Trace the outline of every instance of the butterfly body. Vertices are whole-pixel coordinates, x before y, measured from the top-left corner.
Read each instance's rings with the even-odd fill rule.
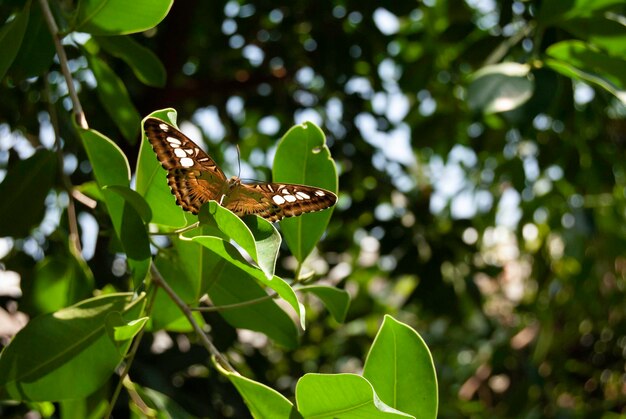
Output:
[[[167,178],[172,193],[176,198],[176,202],[185,210],[197,214],[204,203],[212,199],[239,216],[254,214],[261,216],[272,223],[286,217],[298,216],[305,213],[323,210],[334,205],[337,198],[335,194],[325,189],[303,185],[283,183],[244,183],[237,177],[227,178],[210,156],[175,127],[157,118],[147,118],[144,123],[145,132],[162,166],[168,171]]]

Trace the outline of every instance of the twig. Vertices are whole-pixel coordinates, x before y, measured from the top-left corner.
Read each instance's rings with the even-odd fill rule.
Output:
[[[69,95],[72,101],[74,114],[77,121],[81,128],[88,129],[86,118],[73,83],[71,72],[69,68],[66,54],[61,42],[61,38],[59,34],[59,30],[51,11],[47,0],[40,0],[40,3],[44,17],[52,36],[57,54],[59,58],[59,63],[67,85]]]
[[[206,312],[216,312],[223,311],[231,309],[239,308],[260,303],[261,302],[277,298],[278,294],[274,292],[265,296],[249,300],[242,302],[224,305],[219,306],[203,307],[192,307],[189,309],[193,311]]]
[[[118,397],[119,397],[124,380],[127,376],[131,367],[145,331],[145,327],[143,327],[136,336],[130,351],[127,356],[127,360],[124,369],[120,375],[120,379],[116,387],[112,396],[106,413],[103,417],[105,418],[109,418],[111,414]],[[156,295],[156,288],[152,287],[147,306],[145,312],[149,317],[153,308]]]
[[[516,44],[531,33],[535,26],[533,22],[530,22],[524,26],[524,28],[512,36],[506,39],[496,47],[492,53],[488,56],[483,65],[485,66],[494,64],[499,62],[506,54],[512,46]]]
[[[97,201],[87,196],[75,188],[74,187],[71,191],[72,198],[73,197],[76,201],[80,202],[87,207],[93,209],[97,206]]]
[[[154,283],[161,287],[181,310],[192,326],[200,340],[200,341],[207,351],[228,371],[238,375],[238,373],[224,356],[212,343],[198,324],[193,317],[193,313],[186,303],[182,300],[163,278],[153,262],[151,265],[151,275]]]
[[[57,112],[51,99],[51,88],[48,81],[48,77],[44,77],[46,94],[47,96],[48,110],[55,137],[55,149],[59,166],[59,172],[62,180],[63,186],[68,195],[68,201],[67,210],[69,234],[69,242],[72,247],[71,250],[75,257],[81,257],[82,249],[80,241],[74,198],[72,193],[73,189],[69,176],[65,174],[63,169],[64,163]]]

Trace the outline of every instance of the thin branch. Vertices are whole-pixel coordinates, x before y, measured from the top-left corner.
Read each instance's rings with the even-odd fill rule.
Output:
[[[59,59],[61,70],[65,78],[69,95],[72,100],[74,115],[81,128],[88,129],[87,121],[76,91],[68,64],[67,56],[61,42],[61,37],[59,34],[59,30],[51,11],[47,0],[40,0],[40,3],[44,17],[52,36]]]
[[[94,209],[97,205],[97,201],[89,197],[78,190],[78,189],[74,188],[71,190],[71,194],[74,199],[89,208]]]
[[[127,376],[131,367],[145,331],[145,327],[143,327],[136,336],[131,348],[127,356],[127,360],[123,370],[120,375],[120,379],[116,387],[112,396],[106,413],[103,417],[105,418],[109,418],[111,414],[118,397],[119,397],[124,380]],[[146,315],[150,316],[154,305],[156,294],[156,288],[152,287],[147,306],[145,311]]]
[[[238,375],[238,372],[234,369],[226,358],[213,344],[195,320],[193,316],[193,313],[186,303],[182,300],[163,278],[153,262],[151,265],[151,275],[154,283],[161,287],[181,310],[192,326],[205,349],[228,371]]]
[[[485,66],[494,64],[500,62],[508,52],[510,48],[519,42],[530,34],[535,27],[535,25],[532,21],[523,26],[525,27],[512,36],[506,39],[488,56],[483,65]]]
[[[239,308],[260,303],[269,300],[277,298],[278,294],[274,292],[265,296],[243,302],[230,304],[226,305],[205,307],[193,307],[189,309],[193,311],[206,312],[216,312],[223,311],[231,309]]]
[[[81,257],[82,249],[79,233],[74,198],[72,193],[73,186],[69,177],[64,171],[64,163],[58,119],[56,109],[52,101],[51,87],[48,81],[48,77],[44,77],[45,83],[45,88],[48,106],[48,110],[55,137],[55,149],[59,166],[59,172],[62,180],[63,186],[68,195],[68,203],[67,210],[69,234],[69,243],[72,248],[71,250],[75,257]]]

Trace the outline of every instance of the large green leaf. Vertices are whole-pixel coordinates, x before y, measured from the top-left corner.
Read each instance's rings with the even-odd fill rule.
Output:
[[[81,0],[78,7],[75,31],[86,32],[95,35],[120,35],[141,32],[149,29],[155,26],[165,18],[174,0],[135,0],[130,2],[123,0]]]
[[[126,342],[121,349],[111,340],[106,331],[105,320],[110,313],[119,312],[125,320],[131,320],[137,317],[141,309],[143,297],[131,302],[132,293],[106,295],[90,299],[62,310],[33,319],[15,337],[0,355],[0,396],[9,396],[12,400],[53,401],[86,397],[104,384],[121,361],[131,342]]]
[[[588,45],[583,42],[573,40],[556,43],[547,49],[547,54],[553,59],[547,59],[546,64],[556,71],[566,76],[594,84],[603,88],[613,94],[626,105],[626,60],[607,55]]]
[[[55,53],[55,48],[53,40],[42,13],[41,7],[38,5],[30,8],[30,16],[28,20],[28,25],[18,52],[11,66],[10,74],[18,79],[37,76],[43,74],[52,64]]]
[[[38,262],[35,269],[32,285],[25,290],[29,297],[30,302],[39,313],[47,313],[55,311],[75,303],[91,295],[94,285],[93,275],[86,264],[84,265],[68,252],[68,254],[49,256]]]
[[[129,36],[115,36],[113,37],[97,37],[96,42],[105,50],[110,54],[126,62],[140,81],[147,85],[155,87],[164,87],[166,79],[166,72],[164,67],[160,60],[152,51],[138,43]]]
[[[147,232],[142,220],[136,210],[121,196],[112,190],[106,189],[102,191],[113,226],[128,258],[135,286],[138,286],[145,277],[149,268],[151,256]],[[118,146],[109,139],[96,131],[78,128],[83,144],[94,172],[95,179],[99,187],[117,185],[128,187],[130,183],[130,170],[125,156]]]
[[[175,202],[175,198],[171,193],[166,178],[166,171],[161,166],[150,144],[142,130],[142,140],[140,148],[136,171],[136,191],[143,196],[152,210],[153,215],[152,222],[159,225],[175,228],[183,227],[186,223],[184,212]],[[153,112],[147,117],[155,117],[176,125],[176,111],[170,108]]]
[[[124,84],[108,65],[103,60],[96,56],[91,54],[86,54],[90,67],[96,79],[97,83],[96,91],[100,101],[106,111],[118,127],[126,139],[131,144],[135,144],[139,137],[140,117],[138,112],[132,102]]]
[[[29,17],[30,1],[28,1],[23,10],[17,13],[12,21],[4,25],[0,30],[0,54],[0,80],[2,80],[17,55],[23,40],[24,35],[28,24]]]
[[[369,382],[363,377],[352,374],[305,374],[298,382],[296,388],[296,398],[298,411],[306,418],[338,418],[347,419],[408,417],[412,416],[394,409],[381,401]]]
[[[245,302],[267,296],[267,294],[257,281],[269,287],[291,305],[302,321],[304,317],[303,308],[299,303],[293,290],[283,280],[276,276],[271,279],[266,278],[262,271],[248,264],[233,245],[217,237],[207,236],[195,236],[190,239],[200,244],[204,247],[205,260],[203,278],[204,283],[203,288],[216,306],[221,306]],[[297,329],[289,317],[273,300],[269,299],[252,304],[220,311],[221,315],[234,327],[250,329],[264,333],[277,342],[289,348],[293,348],[297,345],[298,337]]]
[[[200,221],[207,224],[214,225],[222,232],[233,240],[246,251],[249,256],[257,263],[259,267],[265,274],[267,278],[273,278],[275,266],[282,239],[278,232],[271,223],[257,216],[247,216],[243,220],[214,201],[210,201],[208,205],[204,205],[201,209],[199,216]]]
[[[223,369],[217,362],[216,366],[220,372],[230,380],[244,400],[254,418],[296,418],[301,416],[297,414],[292,403],[286,398],[275,390],[261,383],[252,380],[237,374],[231,373]]]
[[[418,418],[433,418],[437,417],[438,403],[437,379],[431,354],[421,337],[413,329],[390,316],[386,315],[367,357],[364,368],[363,375],[373,386],[381,400],[390,406],[413,415]]]
[[[274,182],[294,183],[321,187],[336,192],[338,183],[336,168],[325,142],[325,137],[321,129],[310,121],[300,125],[292,127],[281,140],[277,148],[273,166],[273,178]],[[313,249],[323,234],[332,214],[332,209],[325,211],[307,214],[297,217],[284,219],[280,222],[282,231],[289,248],[298,261],[302,262]]]
[[[9,167],[5,179],[0,185],[0,232],[0,236],[24,237],[30,233],[31,229],[41,222],[45,211],[44,201],[55,181],[58,177],[57,170],[57,158],[54,152],[49,150],[39,150],[34,155],[27,159],[19,161]]]

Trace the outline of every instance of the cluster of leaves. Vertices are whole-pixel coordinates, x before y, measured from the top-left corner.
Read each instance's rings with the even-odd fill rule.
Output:
[[[623,379],[625,336],[626,167],[624,163],[625,11],[621,0],[463,2],[455,0],[418,3],[404,0],[383,5],[376,1],[202,2],[132,2],[80,0],[72,11],[65,2],[50,2],[70,59],[71,71],[90,125],[99,132],[75,127],[66,111],[72,106],[39,3],[10,0],[0,4],[1,32],[0,132],[11,146],[0,151],[0,164],[8,164],[0,200],[0,236],[12,237],[2,264],[22,277],[19,310],[32,316],[61,310],[98,292],[128,291],[141,285],[156,251],[155,267],[187,304],[196,305],[204,292],[219,306],[265,297],[265,286],[280,296],[280,307],[272,300],[193,317],[208,328],[217,347],[236,361],[238,370],[296,400],[297,408],[305,415],[300,397],[311,372],[359,372],[383,315],[389,313],[422,332],[438,364],[442,416],[597,416],[624,413]],[[278,235],[262,222],[239,221],[215,205],[202,210],[202,227],[164,240],[146,232],[170,231],[191,222],[174,205],[154,156],[144,140],[137,155],[141,115],[172,106],[202,127],[217,162],[227,161],[230,140],[241,145],[242,161],[263,179],[276,133],[307,117],[321,125],[340,172],[341,197],[318,252],[303,264],[329,220],[311,222],[314,235],[284,224],[285,251],[278,253]],[[198,350],[188,321],[162,288],[131,306],[148,314],[108,318],[100,335],[116,348],[110,366],[119,362],[144,320],[147,330],[167,329],[168,333],[144,333],[125,387],[131,400],[149,400],[154,410],[176,411],[166,394],[196,415],[242,416],[242,402],[223,377],[203,369],[207,354]],[[95,220],[100,231],[93,255],[85,261],[73,242],[72,205],[83,218]],[[62,402],[66,412],[96,411],[111,394],[106,385],[81,402]],[[307,264],[352,294],[351,306],[338,288],[300,283]],[[363,374],[384,403],[416,415],[418,411],[390,402],[384,387],[368,373],[369,354]],[[277,149],[273,179],[290,180],[291,156],[282,157]],[[255,398],[223,368],[251,407]],[[58,146],[44,142],[51,125],[57,130]],[[301,337],[284,308],[308,328]],[[259,331],[281,345],[241,332],[244,328]],[[223,133],[206,129],[207,113]],[[85,205],[85,194],[100,203],[93,209]],[[275,394],[276,405],[287,411],[290,405]],[[135,182],[130,182],[130,168],[136,158]],[[177,343],[158,351],[161,339]],[[126,139],[114,143],[99,133]],[[316,184],[318,173],[300,182]],[[172,110],[155,114],[170,121]],[[131,275],[118,267],[125,261]],[[312,123],[305,131],[319,132]]]
[[[146,291],[141,293],[102,291],[102,295],[80,301],[83,296],[94,292],[94,281],[90,269],[70,242],[65,260],[48,257],[40,263],[43,274],[36,277],[39,299],[49,286],[59,289],[56,305],[78,303],[32,319],[15,337],[0,355],[0,389],[2,398],[22,402],[48,402],[37,409],[42,413],[54,407],[49,402],[61,402],[63,417],[110,415],[116,401],[117,390],[109,403],[103,388],[123,360],[130,366],[144,330],[199,334],[202,341],[206,323],[201,315],[192,316],[189,307],[197,307],[201,298],[207,294],[216,310],[233,327],[261,332],[284,348],[297,348],[300,332],[287,312],[274,301],[277,296],[287,303],[305,330],[305,308],[294,291],[319,297],[339,323],[345,320],[349,299],[347,292],[326,285],[300,285],[315,278],[302,276],[303,263],[321,238],[332,212],[328,211],[282,222],[281,229],[298,266],[291,284],[274,273],[282,239],[273,224],[256,216],[239,218],[212,200],[203,207],[198,217],[187,215],[173,202],[163,171],[144,135],[141,145],[135,173],[135,188],[131,189],[131,170],[127,157],[113,140],[79,122],[74,125],[95,180],[80,186],[110,218],[109,235],[128,265],[131,289]],[[371,349],[363,375],[307,374],[299,380],[295,395],[297,408],[281,394],[260,383],[241,376],[221,354],[209,347],[219,371],[236,386],[254,417],[329,416],[340,415],[371,416],[435,417],[437,409],[436,379],[430,354],[424,342],[411,328],[388,317]],[[132,66],[142,83],[161,82],[132,51],[142,53],[143,49],[128,38],[99,39],[97,35],[117,35],[145,30],[157,23],[172,3],[164,2],[140,5],[144,19],[129,18],[127,7],[120,3],[82,2],[70,31],[82,30],[95,37],[84,44],[86,53],[97,51],[99,44]],[[337,191],[337,175],[321,130],[310,122],[289,129],[277,147],[273,172],[274,181],[316,185]],[[60,171],[54,151],[43,149],[9,169],[1,186],[12,203],[32,201],[33,195],[42,204],[54,183],[39,184],[39,178],[54,180]],[[122,84],[109,67],[91,55],[87,63],[99,84],[99,98],[128,141],[133,142],[139,120]],[[122,379],[129,392],[139,398],[130,407],[142,414],[163,416],[188,414],[154,390],[131,382],[125,369]],[[4,41],[11,40],[14,51],[7,56],[7,65],[14,59],[22,43],[31,44],[24,31],[31,13],[31,2],[5,26]],[[4,222],[2,234],[18,238],[26,235],[41,222],[44,206],[33,203],[34,210],[22,217],[19,224]],[[168,109],[149,114],[175,125],[176,111]],[[167,245],[150,250],[150,235],[167,236]],[[82,274],[68,275],[63,266],[69,255],[73,270]],[[78,99],[70,92],[79,121],[85,117],[77,109]],[[42,13],[52,19],[45,3]],[[72,82],[62,62],[62,73]],[[56,151],[63,152],[57,137]],[[10,216],[14,208],[3,209]],[[56,37],[54,23],[50,31]]]

